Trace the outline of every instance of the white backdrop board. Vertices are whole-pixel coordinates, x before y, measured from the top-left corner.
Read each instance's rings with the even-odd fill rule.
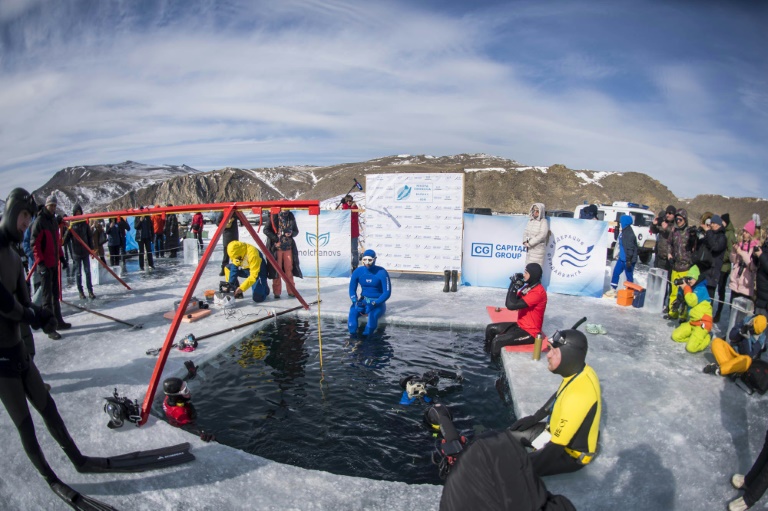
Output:
[[[548,240],[542,280],[548,292],[564,294],[598,297],[602,296],[605,271],[605,256],[611,239],[607,222],[554,217],[549,219],[551,233]],[[522,245],[523,232],[528,221],[528,216],[491,216],[466,214],[464,221],[464,258],[462,268],[462,284],[474,286],[508,288],[509,276],[524,271],[526,254]]]
[[[293,210],[300,233],[295,239],[299,256],[302,273],[307,277],[318,277],[318,258],[319,260],[319,277],[344,277],[350,275],[351,245],[351,215],[349,210],[328,211],[322,209],[319,218],[319,229],[316,222],[317,216],[310,215],[306,210]],[[265,243],[267,238],[261,236]]]
[[[374,249],[378,258],[377,263],[390,271],[409,271],[427,273],[441,273],[445,270],[457,270],[461,267],[464,173],[432,173],[416,174],[404,173],[399,174],[367,175],[366,180],[366,248]]]

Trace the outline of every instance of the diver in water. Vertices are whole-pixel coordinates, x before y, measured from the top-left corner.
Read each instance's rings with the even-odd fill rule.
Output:
[[[349,314],[348,327],[351,335],[356,335],[358,330],[358,319],[360,315],[368,315],[367,323],[362,334],[368,336],[376,330],[379,320],[386,312],[386,302],[391,294],[391,283],[387,271],[382,267],[375,265],[376,254],[373,250],[369,249],[363,253],[362,264],[352,273],[349,286],[349,293],[352,303]],[[361,290],[359,299],[357,292],[358,284]]]
[[[422,375],[411,375],[401,378],[399,383],[403,391],[400,402],[403,405],[411,405],[419,399],[428,404],[434,399],[428,395],[429,391],[429,387],[436,387],[441,378],[447,378],[459,383],[463,382],[463,377],[454,372],[440,369],[427,371]]]
[[[177,427],[181,427],[193,423],[197,416],[195,408],[191,401],[191,393],[186,383],[182,379],[175,377],[166,379],[163,383],[163,389],[165,397],[163,404],[163,409],[170,425]]]

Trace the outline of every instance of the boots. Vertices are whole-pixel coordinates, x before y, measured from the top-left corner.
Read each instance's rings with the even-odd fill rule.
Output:
[[[444,273],[444,283],[443,292],[449,292],[450,290],[451,271],[449,270],[445,270]]]
[[[458,275],[458,271],[456,270],[452,270],[451,273],[451,279],[452,281],[450,291],[452,292],[456,292],[457,290]]]

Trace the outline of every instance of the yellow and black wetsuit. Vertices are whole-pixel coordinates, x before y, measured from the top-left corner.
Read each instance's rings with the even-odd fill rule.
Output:
[[[563,379],[557,393],[557,397],[551,412],[548,427],[552,436],[550,441],[541,449],[530,454],[537,475],[542,476],[575,471],[592,461],[596,453],[601,412],[601,391],[598,378],[594,370],[586,364],[584,369],[575,375]]]

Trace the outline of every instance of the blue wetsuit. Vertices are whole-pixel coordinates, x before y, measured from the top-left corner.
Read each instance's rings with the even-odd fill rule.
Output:
[[[379,318],[386,313],[386,300],[391,296],[391,284],[389,276],[386,270],[379,266],[373,265],[369,267],[361,265],[352,273],[349,286],[349,293],[352,303],[349,314],[348,326],[350,334],[356,334],[358,327],[358,318],[362,312],[368,316],[367,324],[363,332],[364,335],[369,335],[376,330]],[[358,303],[357,289],[359,284],[361,288],[361,299]]]

